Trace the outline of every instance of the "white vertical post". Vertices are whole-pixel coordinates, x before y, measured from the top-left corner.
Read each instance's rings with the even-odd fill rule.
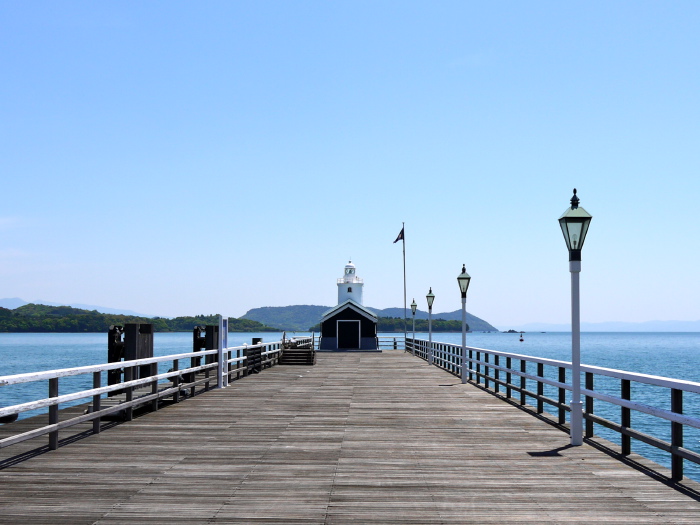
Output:
[[[432,365],[433,363],[433,356],[432,335],[432,307],[433,306],[429,307],[429,364]]]
[[[581,269],[581,261],[570,261],[571,283],[571,304],[572,326],[572,399],[570,405],[571,410],[570,421],[570,442],[572,446],[580,446],[583,442],[583,420],[581,396],[580,371],[580,306],[579,283],[579,276]]]
[[[461,361],[461,380],[464,385],[467,381],[466,364],[466,293],[462,298],[462,338]]]
[[[218,343],[217,347],[218,351],[217,384],[217,388],[223,388],[228,386],[228,370],[227,361],[228,353],[226,350],[228,347],[228,318],[224,318],[223,316],[219,316],[219,320]]]

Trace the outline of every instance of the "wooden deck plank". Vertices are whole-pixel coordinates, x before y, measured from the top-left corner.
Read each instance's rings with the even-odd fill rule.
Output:
[[[587,445],[571,448],[565,433],[471,385],[462,385],[458,379],[402,352],[319,354],[316,367],[279,366],[236,382],[228,388],[204,394],[0,470],[0,523],[132,524],[137,523],[317,523],[321,524],[380,523],[700,523],[700,484],[685,480],[678,490]],[[652,465],[635,456],[640,465]]]

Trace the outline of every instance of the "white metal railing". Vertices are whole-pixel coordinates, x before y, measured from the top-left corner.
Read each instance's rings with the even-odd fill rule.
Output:
[[[405,349],[406,342],[404,338],[403,334],[399,335],[385,336],[377,336],[378,349],[382,349],[391,350]]]
[[[672,479],[679,480],[683,478],[683,460],[700,464],[700,454],[683,447],[683,426],[700,429],[700,418],[683,414],[683,393],[700,395],[700,383],[588,365],[580,365],[585,381],[581,393],[586,396],[584,415],[586,420],[585,434],[588,439],[594,436],[594,424],[598,424],[621,434],[621,453],[628,456],[631,452],[631,439],[635,439],[671,454]],[[513,392],[519,393],[519,403],[526,406],[528,398],[535,400],[535,411],[539,414],[544,413],[544,403],[554,407],[558,410],[558,424],[563,426],[566,422],[566,413],[571,408],[566,402],[566,392],[571,390],[571,362],[471,347],[466,347],[466,373],[469,381],[499,394],[503,392],[508,400],[513,398]],[[455,375],[461,376],[462,346],[458,345],[407,338],[407,350]],[[667,421],[670,425],[670,442],[632,428],[632,411]],[[650,387],[665,389],[671,410],[631,399],[631,384],[642,385],[638,388]],[[595,399],[618,407],[620,423],[616,422],[595,412]],[[694,406],[700,405],[700,398],[694,398]],[[545,393],[557,393],[556,398]],[[535,390],[528,386],[535,382]],[[548,369],[550,377],[545,377]]]
[[[124,413],[124,419],[129,420],[133,418],[133,409],[150,403],[153,410],[157,410],[159,400],[172,396],[173,402],[179,402],[184,392],[194,393],[197,386],[203,385],[206,391],[214,381],[218,388],[227,387],[234,375],[247,374],[249,368],[256,370],[274,365],[279,358],[282,341],[177,354],[143,359],[4,376],[0,376],[0,387],[43,381],[48,381],[49,397],[37,400],[0,408],[0,418],[18,415],[24,412],[49,407],[49,424],[0,440],[0,449],[42,435],[49,434],[49,449],[58,448],[58,431],[77,424],[93,421],[93,433],[100,433],[101,418],[116,413]],[[60,395],[58,394],[59,378],[93,374],[93,388]],[[92,398],[92,405],[87,413],[59,422],[59,405],[87,398]],[[148,365],[154,366],[166,362],[172,362],[172,368],[167,373],[158,373],[134,380],[136,368]],[[124,380],[112,385],[102,386],[102,371],[124,370]],[[101,407],[102,395],[123,392],[125,397],[112,406]],[[180,362],[184,359],[191,359],[190,367],[180,368]],[[311,342],[312,338],[296,338],[300,341]],[[135,389],[151,386],[150,392]],[[201,365],[202,357],[211,362]],[[166,379],[169,383],[160,383]]]
[[[376,336],[378,349],[389,350],[401,350],[405,349],[406,343],[403,334],[399,335],[393,336]],[[312,348],[316,350],[320,350],[321,340],[323,338],[314,336],[314,340]]]

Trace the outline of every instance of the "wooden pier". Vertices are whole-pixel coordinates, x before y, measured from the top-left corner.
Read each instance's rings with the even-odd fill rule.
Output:
[[[568,447],[569,435],[529,413],[408,354],[395,352],[319,354],[315,366],[277,366],[209,392],[90,436],[91,423],[85,423],[86,436],[26,459],[11,457],[32,448],[31,441],[0,451],[0,523],[64,524],[208,524],[241,523],[317,524],[612,523],[700,523],[700,484],[687,480],[673,484],[668,471],[634,454],[623,461],[587,443],[580,447]],[[32,445],[46,449],[44,439]]]

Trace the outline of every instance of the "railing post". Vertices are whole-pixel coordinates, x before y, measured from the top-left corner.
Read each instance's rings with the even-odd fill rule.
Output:
[[[544,403],[542,399],[544,392],[544,384],[542,381],[538,381],[537,384],[537,413],[540,414],[544,412]],[[537,363],[537,373],[538,377],[544,377],[544,365],[541,363]]]
[[[158,394],[158,380],[155,378],[151,384],[151,394]],[[158,411],[158,406],[159,400],[157,396],[156,398],[151,401],[151,411]],[[152,375],[157,375],[157,364],[150,364],[152,371]]]
[[[676,453],[678,449],[683,447],[683,424],[672,421],[671,426],[672,463],[672,479],[675,481],[681,481],[683,478],[683,458]],[[683,391],[679,389],[671,389],[671,411],[679,414],[683,414]]]
[[[486,364],[484,366],[484,384],[485,388],[489,388],[489,369],[490,367],[488,366],[489,360],[489,355],[491,355],[487,352],[484,352],[484,360]]]
[[[99,412],[101,408],[101,394],[93,395],[92,412]],[[93,388],[97,389],[101,387],[101,372],[93,372]],[[93,434],[100,434],[101,423],[101,419],[102,418],[98,417],[93,420]]]
[[[129,366],[124,369],[124,380],[125,382],[133,380],[134,374],[134,366]],[[125,389],[125,401],[130,403],[133,399],[133,386],[130,386]],[[125,409],[125,420],[129,421],[133,420],[133,408],[134,407],[130,406]]]
[[[469,362],[469,380],[473,382],[473,352],[470,348],[468,352]]]
[[[49,408],[49,425],[58,424],[58,405],[51,405]],[[58,378],[51,378],[49,381],[49,397],[58,397]],[[58,448],[58,429],[49,433],[49,450],[55,450]]]
[[[621,398],[625,400],[631,400],[631,381],[626,379],[621,379]],[[621,426],[624,428],[631,428],[631,410],[628,408],[623,406],[621,409]],[[631,454],[631,437],[623,433],[621,436],[621,452],[623,455],[627,455]]]
[[[176,389],[173,398],[173,403],[178,403],[180,400],[180,374],[173,376],[173,384]],[[173,362],[173,371],[179,371],[179,359],[175,359]]]
[[[593,437],[594,433],[594,424],[592,420],[588,418],[585,418],[585,436],[589,438]],[[588,390],[594,390],[594,374],[590,372],[585,372],[585,388]],[[585,403],[585,414],[594,414],[594,398],[587,395]]]
[[[558,392],[559,409],[558,410],[558,423],[563,426],[566,422],[566,411],[563,405],[567,404],[566,403],[566,389],[562,387],[559,387]],[[561,384],[566,382],[566,367],[558,367],[558,380]]]
[[[481,357],[481,352],[477,350],[476,355],[476,362],[477,360],[476,367],[476,382],[478,386],[481,382],[481,377],[480,373],[481,367],[480,363]]]
[[[496,393],[500,393],[500,383],[499,385],[500,377],[500,372],[498,368],[500,365],[500,356],[495,354],[494,359],[494,364],[496,368],[494,370],[494,376],[495,380],[494,387]]]
[[[512,365],[512,362],[511,357],[506,357],[506,367],[509,371],[507,372],[506,373],[506,396],[509,400],[512,396],[512,390],[511,385],[512,375],[510,371]]]
[[[217,347],[217,365],[216,372],[217,376],[216,383],[216,388],[221,388],[225,387],[224,370],[225,363],[224,356],[224,351],[223,346],[221,343],[221,321],[220,319],[219,337],[219,341]]]
[[[526,379],[524,376],[520,376],[520,405],[526,405],[526,392],[525,394],[526,386]],[[527,362],[521,358],[520,363],[520,369],[521,373],[527,373]]]

